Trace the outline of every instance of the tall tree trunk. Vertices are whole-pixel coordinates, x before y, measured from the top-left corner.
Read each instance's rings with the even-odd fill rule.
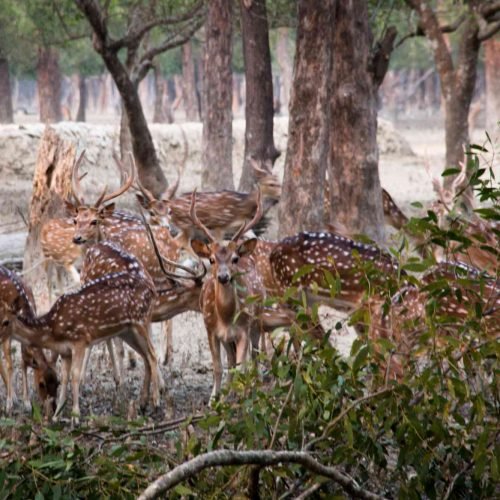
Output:
[[[272,166],[279,154],[274,144],[273,131],[273,86],[266,5],[265,0],[240,0],[241,15],[242,23],[243,49],[245,68],[246,90],[245,115],[246,120],[245,137],[245,148],[243,168],[239,186],[240,191],[250,191],[254,182],[254,176],[251,162],[252,158],[261,164],[269,162]]]
[[[234,189],[234,185],[232,169],[232,116],[231,112],[232,90],[231,49],[232,25],[232,0],[211,0],[207,5],[207,17],[205,29],[204,78],[204,91],[205,99],[202,142],[202,159],[203,163],[202,184],[203,189]]]
[[[485,42],[484,46],[485,52],[485,56],[484,60],[485,64],[486,92],[486,128],[492,136],[497,136],[500,132],[498,123],[500,120],[500,38],[495,39],[493,38]]]
[[[336,26],[334,31],[333,52],[334,56],[329,81],[333,88],[331,103],[331,123],[334,136],[330,144],[329,178],[330,194],[330,219],[340,223],[351,233],[363,233],[378,242],[384,242],[384,221],[380,182],[378,170],[378,149],[376,140],[377,124],[377,100],[376,91],[381,80],[372,73],[373,63],[371,56],[372,37],[368,21],[368,12],[366,2],[357,1],[351,2],[338,1],[336,5],[335,16]]]
[[[192,43],[189,41],[182,46],[182,54],[183,98],[187,121],[199,121],[198,105],[198,101],[196,93],[195,65],[193,56]]]
[[[49,47],[40,47],[38,52],[37,71],[37,79],[39,100],[40,116],[40,121],[44,123],[49,123],[61,121],[62,117],[61,102],[61,75],[59,65],[59,57],[56,49]]]
[[[11,88],[9,70],[9,64],[7,58],[0,56],[0,123],[13,123],[13,109]]]
[[[79,103],[77,112],[76,117],[76,122],[86,122],[86,112],[88,97],[86,81],[86,77],[81,74],[78,75],[79,99]]]
[[[293,75],[293,63],[289,47],[290,43],[289,36],[289,28],[285,27],[282,27],[277,30],[278,34],[277,47],[276,45],[277,60],[280,70],[280,81],[281,85],[280,102],[281,112],[287,114],[289,105],[291,84]]]
[[[279,208],[279,236],[284,237],[299,231],[321,229],[323,225],[323,198],[324,182],[328,158],[330,131],[330,97],[329,90],[330,86],[332,55],[332,40],[334,29],[334,14],[335,0],[324,0],[320,2],[312,2],[308,0],[299,0],[298,9],[298,21],[294,76],[291,93],[288,139],[282,195]]]

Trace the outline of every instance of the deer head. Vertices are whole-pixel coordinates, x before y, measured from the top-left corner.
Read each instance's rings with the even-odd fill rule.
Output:
[[[277,176],[272,173],[272,164],[269,160],[265,161],[261,165],[251,157],[250,161],[256,180],[262,194],[263,200],[269,199],[273,200],[277,203],[281,196],[282,189],[281,184]]]
[[[73,214],[73,220],[75,227],[73,242],[79,244],[96,241],[100,239],[100,227],[104,221],[113,214],[115,207],[114,203],[106,203],[116,198],[128,190],[131,186],[134,180],[134,173],[133,168],[130,168],[126,176],[126,181],[115,191],[107,195],[107,185],[97,200],[92,206],[85,203],[83,199],[79,194],[80,188],[78,172],[84,154],[83,152],[75,164],[72,174],[72,194],[76,204],[67,201],[67,206]],[[125,167],[114,153],[113,157],[123,177],[125,177]]]
[[[196,189],[192,195],[190,212],[190,216],[194,224],[207,236],[209,243],[194,239],[191,242],[191,246],[194,252],[201,258],[208,258],[212,266],[212,274],[219,284],[223,286],[227,286],[231,284],[233,278],[238,271],[238,265],[241,258],[251,255],[255,248],[257,243],[257,238],[251,238],[240,243],[239,240],[243,234],[251,229],[260,219],[262,215],[261,194],[258,190],[257,210],[252,220],[248,223],[244,223],[227,244],[217,241],[210,231],[199,219],[196,214],[195,206],[196,200]]]

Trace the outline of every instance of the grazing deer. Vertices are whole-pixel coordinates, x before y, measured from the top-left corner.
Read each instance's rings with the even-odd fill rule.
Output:
[[[30,348],[22,344],[21,351],[21,361],[23,402],[26,409],[31,407],[28,390],[27,368],[31,367],[34,371],[35,387],[42,402],[50,398],[55,402],[57,395],[58,380],[54,368],[50,365],[41,349]],[[35,307],[33,295],[30,289],[16,274],[0,265],[0,307],[15,307],[18,313]],[[6,412],[10,413],[13,406],[13,366],[11,354],[11,342],[9,338],[2,343],[4,357],[7,365],[5,370],[0,362],[0,373],[5,384],[7,392],[6,405]],[[3,323],[6,319],[0,314],[0,324],[7,328]]]
[[[227,190],[197,193],[197,214],[199,219],[217,241],[222,241],[226,233],[233,234],[243,223],[251,218],[257,209],[257,199],[261,196],[263,207],[263,215],[270,208],[279,201],[281,194],[281,183],[268,167],[262,169],[254,160],[253,167],[257,181],[256,187],[249,193],[244,193]],[[190,215],[190,209],[192,193],[186,193],[181,196],[167,202],[169,209],[169,216],[171,224],[181,232],[176,236],[181,246],[186,249],[190,250],[190,241],[197,237]],[[259,232],[265,222],[263,217],[254,227],[254,231]]]
[[[254,238],[239,242],[241,236],[257,224],[263,214],[260,199],[260,190],[257,197],[257,209],[252,220],[242,225],[227,244],[221,243],[211,232],[198,217],[196,210],[196,191],[191,195],[190,218],[209,240],[208,244],[200,240],[194,239],[190,242],[194,252],[201,258],[209,259],[211,266],[211,274],[203,285],[201,297],[201,306],[213,362],[214,382],[211,399],[215,398],[220,391],[222,378],[222,368],[220,347],[222,343],[227,354],[228,366],[230,370],[245,362],[250,345],[254,354],[257,349],[260,333],[257,320],[258,309],[255,304],[245,305],[245,299],[250,296],[264,296],[265,292],[261,277],[256,273],[254,263],[248,258],[255,248],[258,241]]]
[[[396,348],[389,358],[387,370],[390,377],[400,379],[404,376],[404,367],[425,332],[429,331],[428,318],[432,314],[432,323],[436,333],[430,339],[434,346],[443,343],[445,336],[460,338],[466,334],[466,321],[470,320],[479,325],[488,337],[494,339],[500,337],[500,281],[485,276],[477,269],[452,262],[443,262],[435,266],[423,275],[421,279],[423,289],[413,285],[406,285],[392,297],[390,310],[384,314],[384,303],[380,300],[376,300],[369,304],[371,319],[369,330],[369,337],[375,341],[381,338],[391,340]],[[440,279],[447,279],[440,294],[431,296],[426,286]],[[427,307],[431,297],[433,302],[431,308]],[[482,311],[481,316],[477,316],[478,307]]]
[[[72,393],[73,397],[72,420],[78,424],[80,415],[79,400],[79,390],[85,353],[90,346],[119,335],[133,349],[142,356],[145,364],[145,377],[140,401],[141,407],[145,407],[152,384],[152,401],[156,408],[159,404],[159,381],[156,358],[150,339],[150,324],[153,305],[156,292],[149,279],[138,265],[127,272],[109,274],[88,283],[76,292],[62,295],[55,303],[47,314],[37,318],[32,308],[4,307],[0,312],[4,318],[0,332],[0,340],[9,335],[30,346],[51,349],[60,355],[63,363],[62,385],[55,414],[56,418],[62,409],[66,399],[68,380],[71,372]],[[5,330],[12,324],[10,331]]]
[[[370,283],[379,284],[398,278],[399,268],[397,263],[377,246],[360,243],[340,235],[326,232],[304,232],[286,238],[277,243],[270,255],[270,262],[275,280],[281,292],[292,286],[297,286],[305,290],[310,301],[326,303],[336,309],[351,311],[359,306],[363,299]],[[327,282],[325,273],[338,283],[339,288],[333,296],[331,286]],[[295,276],[300,270],[304,274]]]

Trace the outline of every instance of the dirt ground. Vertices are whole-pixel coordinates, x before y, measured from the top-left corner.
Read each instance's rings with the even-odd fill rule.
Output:
[[[171,365],[160,367],[167,387],[162,397],[163,418],[173,418],[197,411],[207,403],[211,390],[212,380],[210,356],[203,323],[199,314],[187,313],[174,318],[174,352]],[[380,156],[380,174],[382,184],[406,213],[410,214],[414,209],[409,205],[415,201],[425,202],[434,198],[430,177],[426,167],[436,176],[442,168],[444,160],[444,134],[441,128],[425,127],[418,128],[399,123],[396,130],[407,140],[415,154],[389,154]],[[138,401],[143,372],[142,363],[139,359],[136,368],[127,369],[127,377],[122,394],[117,394],[114,385],[108,356],[103,343],[93,349],[86,380],[81,390],[81,408],[83,416],[96,415],[126,415],[134,401]],[[1,248],[22,249],[23,239],[22,223],[13,223],[12,211],[4,210],[0,214],[0,261],[2,256]],[[349,332],[338,337],[336,341],[340,350],[347,355],[353,338]],[[4,205],[20,197],[16,184],[1,193]],[[159,327],[154,325],[154,342],[158,353],[163,352],[164,348]],[[198,170],[184,174],[189,181],[180,187],[188,190],[199,171],[199,165],[191,167]],[[18,348],[16,343],[16,393],[21,394]],[[485,139],[484,132],[478,131],[473,139],[482,145]],[[0,403],[3,411],[5,392],[4,386],[0,383]],[[14,410],[19,413],[23,412],[20,400]],[[69,416],[70,400],[65,407],[65,415]],[[0,171],[1,185],[6,178],[6,174]],[[11,200],[5,199],[11,192]]]

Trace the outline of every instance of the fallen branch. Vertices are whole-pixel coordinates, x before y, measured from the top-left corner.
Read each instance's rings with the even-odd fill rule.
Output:
[[[256,465],[264,467],[279,465],[285,463],[292,463],[299,464],[308,470],[318,475],[329,478],[336,482],[348,493],[354,497],[358,498],[378,500],[385,498],[362,488],[352,479],[335,468],[324,465],[314,459],[309,453],[305,452],[258,450],[243,451],[219,450],[200,455],[176,467],[166,474],[162,475],[147,487],[137,499],[142,500],[148,500],[158,497],[178,484],[195,476],[206,468],[223,466]]]

